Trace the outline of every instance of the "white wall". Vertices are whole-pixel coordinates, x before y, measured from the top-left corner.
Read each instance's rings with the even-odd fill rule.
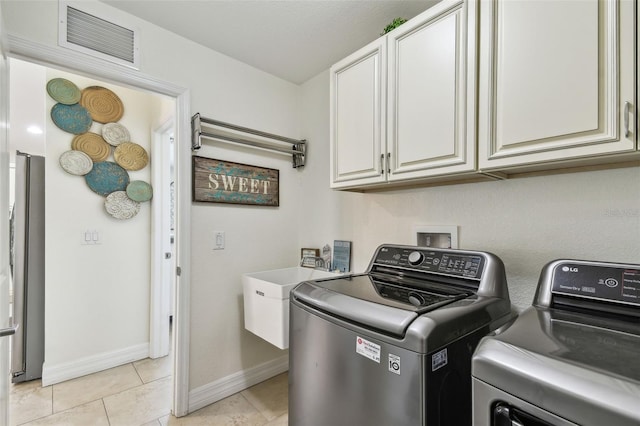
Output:
[[[280,169],[280,208],[266,208],[211,204],[194,204],[192,208],[191,253],[191,331],[189,388],[192,390],[250,368],[287,355],[245,331],[242,325],[241,284],[240,275],[244,272],[296,265],[299,259],[297,216],[299,202],[298,179],[305,172],[292,170],[289,158],[267,153],[221,145],[206,145],[198,155],[272,168]],[[199,112],[204,116],[291,137],[304,137],[300,130],[298,109],[299,87],[279,79],[161,29],[144,21],[135,20],[140,32],[141,72],[155,78],[189,88],[192,114]],[[9,34],[57,48],[57,1],[7,1],[2,5]],[[211,235],[214,230],[226,231],[227,248],[223,251],[211,251]],[[115,16],[132,17],[99,2],[87,1],[80,4]]]
[[[300,244],[315,246],[322,244],[328,237],[353,240],[354,271],[365,270],[376,247],[383,243],[417,244],[412,228],[416,225],[459,225],[459,246],[463,248],[492,251],[505,262],[512,301],[521,309],[531,304],[540,270],[547,261],[562,257],[640,263],[640,167],[524,178],[502,181],[399,190],[364,194],[328,190],[329,174],[329,73],[324,72],[302,86],[305,135],[312,141],[310,163],[303,176],[303,187],[300,217],[321,225],[317,227],[301,227]]]
[[[116,360],[116,353],[130,360],[147,357],[148,352],[149,326],[151,202],[141,203],[140,212],[130,220],[118,220],[109,215],[104,208],[105,197],[97,194],[89,188],[84,178],[66,173],[59,165],[59,155],[70,149],[74,135],[60,130],[47,114],[46,121],[46,223],[45,362],[42,382],[50,383],[59,377],[68,378],[66,371],[87,364],[108,367],[109,359]],[[154,95],[47,68],[46,80],[41,82],[43,103],[49,112],[55,103],[45,92],[46,81],[60,77],[68,79],[81,88],[98,85],[109,88],[121,99],[124,106],[124,115],[118,122],[128,129],[132,140],[151,153],[151,128],[156,118],[150,113],[161,109],[162,99]],[[150,181],[152,164],[138,171],[129,171],[130,180]],[[82,241],[85,230],[98,230],[101,244],[83,246]],[[101,134],[102,123],[93,122],[90,132]],[[113,152],[106,161],[114,161]]]
[[[35,97],[42,98],[42,83],[45,79],[45,68],[27,63],[23,61],[13,59],[9,61],[10,75],[10,93],[20,93],[20,96],[11,97],[9,109],[11,124],[11,131],[9,143],[10,179],[10,192],[9,205],[12,206],[14,202],[15,154],[16,150],[33,155],[45,155],[45,137],[43,123],[46,116],[46,105],[42,102],[35,104],[29,101]],[[38,124],[43,133],[35,134],[28,131],[29,126]]]

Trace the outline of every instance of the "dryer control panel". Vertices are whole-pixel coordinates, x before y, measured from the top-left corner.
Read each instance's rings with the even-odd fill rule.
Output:
[[[567,261],[555,265],[553,273],[551,290],[552,294],[568,295],[596,301],[603,301],[640,306],[640,265],[635,269],[633,265],[599,264],[591,264],[587,262],[575,262]]]

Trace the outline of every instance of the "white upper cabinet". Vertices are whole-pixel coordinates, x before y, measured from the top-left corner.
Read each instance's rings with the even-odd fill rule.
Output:
[[[635,91],[634,12],[633,0],[595,0],[565,1],[507,0],[489,1],[481,0],[480,5],[478,131],[479,169],[506,169],[534,165],[542,166],[560,162],[615,153],[631,152],[636,149]]]
[[[475,170],[475,2],[445,0],[331,67],[330,97],[331,183],[332,188],[357,187],[391,181],[418,179],[466,172]]]
[[[446,1],[436,5],[418,17],[404,24],[388,35],[388,104],[387,144],[390,172],[388,179],[392,181],[463,172],[475,170],[475,17],[475,2]]]
[[[333,66],[330,72],[330,153],[331,187],[335,188],[356,185],[362,185],[385,181],[382,157],[385,144],[386,78],[386,38],[380,38]]]

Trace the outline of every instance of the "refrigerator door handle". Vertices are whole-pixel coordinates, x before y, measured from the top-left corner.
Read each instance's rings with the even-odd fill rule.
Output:
[[[7,328],[1,329],[0,330],[0,337],[10,336],[15,334],[19,326],[19,324],[15,324]]]

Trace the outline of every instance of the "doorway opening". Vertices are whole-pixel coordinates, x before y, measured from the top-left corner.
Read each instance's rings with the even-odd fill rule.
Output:
[[[173,365],[178,370],[178,374],[174,374],[174,378],[172,386],[174,396],[172,406],[172,412],[178,416],[186,414],[186,408],[188,405],[187,394],[188,396],[187,375],[186,373],[188,365],[185,360],[189,358],[186,355],[188,351],[188,347],[184,344],[187,338],[188,328],[186,328],[186,324],[180,324],[179,313],[176,308],[176,311],[171,313],[177,321],[174,321],[174,325],[176,333],[174,333],[176,351],[174,351],[176,355],[176,361],[170,363],[172,371],[174,370]],[[180,121],[179,117],[183,115],[188,115],[185,107],[188,94],[184,91],[177,90],[173,86],[169,86],[168,91],[163,85],[156,82],[152,82],[147,85],[157,90],[149,90],[149,88],[142,90],[140,88],[136,89],[126,89],[129,90],[137,90],[142,94],[149,96],[164,97],[169,100],[171,106],[165,109],[172,113],[163,118],[165,123],[170,118],[174,127],[170,133],[175,134],[176,137],[180,137]],[[35,55],[31,56],[27,59],[27,63],[34,65],[37,63],[41,63],[45,66],[53,65],[57,66],[55,62],[60,61],[64,61],[64,58],[56,58],[56,61],[46,60],[49,54],[39,46],[32,46],[29,48],[34,49]],[[112,235],[115,236],[118,231],[112,231],[113,228],[109,227],[97,231],[102,238],[102,247],[97,247],[100,249],[104,249]],[[153,353],[152,348],[154,345],[151,341],[151,337],[152,333],[150,332],[152,320],[149,314],[147,317],[147,332],[149,336],[149,342],[142,345],[146,347],[146,353],[150,356],[154,355],[159,356],[157,352]],[[91,354],[83,354],[82,360],[86,361],[87,366],[94,368],[100,364],[100,359],[92,356]],[[57,371],[63,374],[70,374],[70,365],[66,364],[59,357],[53,360],[52,365],[56,365],[56,361],[63,368]],[[118,351],[109,351],[108,349],[102,353],[108,353],[108,357],[112,358],[116,355],[120,355],[122,358],[131,357],[133,353],[118,353]],[[70,307],[67,311],[85,312],[91,310],[86,306],[76,306],[73,309],[74,304],[70,303]],[[178,226],[176,225],[173,230],[174,234],[174,243],[173,247],[180,245],[179,234],[177,231]],[[162,351],[167,352],[170,344],[170,339],[167,331],[167,336],[163,336],[165,349]],[[87,61],[83,57],[82,62],[83,65],[78,67],[79,68],[86,67],[91,68],[91,60]],[[113,265],[109,266],[107,261],[105,262],[103,271],[110,269],[118,269],[118,265]],[[132,80],[125,75],[122,78],[123,82],[131,87],[135,86],[131,82],[126,80]],[[54,169],[57,158],[50,158],[50,170]],[[73,214],[69,214],[66,219],[66,222],[74,222],[78,217],[74,218]],[[173,262],[176,262],[176,254],[178,250],[172,248],[171,251],[172,255],[171,257]],[[186,313],[188,306],[184,303],[185,299],[183,297],[181,311]],[[101,319],[106,322],[114,319],[109,315],[103,315]],[[82,255],[78,255],[74,260],[77,262],[81,262],[86,259]],[[173,180],[175,188],[176,183],[180,185],[180,180],[176,173]],[[107,347],[104,343],[102,338],[99,338],[102,342],[97,346],[101,349],[105,349]],[[44,92],[44,85],[39,85],[38,90],[46,96],[46,92]],[[179,154],[174,151],[172,155],[174,161],[178,158]],[[170,280],[175,283],[175,267],[171,272],[174,277]],[[151,241],[150,234],[147,237],[147,246],[151,246],[150,239]],[[111,333],[107,331],[106,336],[102,335],[101,337],[112,337]],[[91,79],[102,81],[101,75]],[[147,290],[147,301],[150,305],[152,303],[149,299],[149,293]],[[129,296],[127,292],[123,292],[122,297],[125,298]],[[114,316],[118,314],[118,310],[114,309],[112,312]],[[165,188],[157,194],[163,193],[166,189],[167,194],[170,190]],[[180,191],[176,191],[176,199],[179,199]],[[51,69],[56,73],[64,73],[61,71],[56,71],[55,67]],[[88,283],[92,281],[90,276],[86,276]],[[96,215],[104,214],[104,212],[96,211]],[[143,350],[141,345],[138,349],[141,350],[137,353],[142,353]],[[79,197],[79,194],[72,191],[75,197]],[[173,149],[176,150],[176,144],[172,143]],[[116,334],[122,330],[120,326],[118,331],[112,334]],[[137,345],[133,344],[129,345],[129,349]],[[149,312],[149,309],[142,308],[141,310]],[[37,58],[42,57],[45,59],[36,60],[33,58]],[[169,195],[166,195],[165,199],[170,199]],[[169,318],[167,317],[165,322],[169,323]],[[57,172],[64,173],[60,168]],[[146,212],[150,215],[151,208]],[[25,59],[21,57],[17,57],[18,60]],[[183,325],[181,333],[180,331],[180,325]],[[175,300],[177,304],[178,295],[176,296]],[[114,81],[114,79],[110,77],[109,81]],[[116,238],[112,238],[111,241],[117,240]],[[100,270],[95,272],[100,275]],[[14,130],[12,127],[12,135],[14,134]],[[89,292],[90,288],[86,288],[87,292]],[[164,291],[170,294],[172,291]],[[70,179],[69,175],[64,178]],[[108,300],[104,299],[101,301],[105,302]],[[13,58],[10,60],[14,61],[17,60]],[[12,92],[11,97],[15,97]],[[178,222],[174,220],[174,225]],[[151,262],[146,262],[147,266]],[[109,85],[109,83],[104,83],[105,85]],[[154,152],[152,148],[150,152]],[[67,203],[67,207],[71,204]],[[144,79],[141,80],[144,84]],[[95,311],[90,313],[95,314]],[[73,273],[73,271],[69,271],[68,272]],[[167,232],[171,232],[169,229]],[[106,287],[104,284],[102,287]],[[73,183],[77,184],[78,182]]]

